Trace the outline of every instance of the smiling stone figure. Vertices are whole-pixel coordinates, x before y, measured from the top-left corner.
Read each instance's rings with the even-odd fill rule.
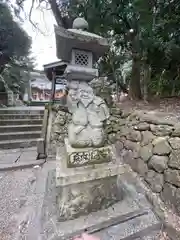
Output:
[[[72,122],[69,126],[68,131],[69,141],[72,147],[78,148],[89,147],[103,147],[105,139],[104,129],[104,125],[106,121],[109,117],[109,111],[106,105],[104,100],[99,97],[95,96],[92,89],[88,84],[84,82],[78,84],[78,89],[73,89],[69,94],[69,105],[71,105]]]

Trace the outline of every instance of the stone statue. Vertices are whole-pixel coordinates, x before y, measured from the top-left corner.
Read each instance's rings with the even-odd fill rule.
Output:
[[[100,147],[104,146],[105,137],[104,128],[104,124],[109,117],[109,111],[106,105],[104,100],[99,97],[95,96],[91,87],[85,82],[73,82],[73,86],[71,85],[68,98],[68,103],[69,109],[72,114],[72,121],[68,128],[68,132],[69,142],[71,146],[75,148],[96,147]]]
[[[106,121],[109,117],[109,111],[105,102],[102,98],[97,96],[90,85],[91,81],[99,76],[98,69],[94,67],[94,63],[108,51],[110,47],[107,39],[93,33],[88,32],[88,23],[83,18],[78,18],[74,20],[73,29],[62,29],[62,27],[55,27],[57,44],[57,57],[68,63],[63,75],[66,78],[69,91],[67,98],[67,104],[68,110],[71,114],[71,121],[68,125],[68,139],[64,138],[66,154],[66,158],[62,155],[62,151],[57,151],[56,185],[57,193],[57,198],[56,198],[59,221],[71,220],[90,213],[108,208],[115,203],[120,200],[117,184],[117,176],[124,171],[121,166],[112,161],[114,156],[112,147],[109,144],[105,145],[107,138],[105,129]],[[61,230],[59,235],[63,236]]]

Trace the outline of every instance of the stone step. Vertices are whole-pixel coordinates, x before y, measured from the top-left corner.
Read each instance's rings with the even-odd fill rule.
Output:
[[[7,149],[12,149],[25,148],[29,148],[37,146],[38,140],[37,138],[33,139],[23,140],[18,139],[20,140],[12,140],[0,141],[0,149],[6,150]]]
[[[29,132],[36,131],[41,131],[42,127],[42,125],[34,125],[36,124],[32,125],[31,124],[27,125],[10,125],[0,126],[0,133],[5,133],[9,132],[7,133],[16,132],[26,132],[31,131]]]
[[[3,108],[0,108],[0,115],[11,114],[33,114],[37,115],[41,114],[40,115],[44,114],[44,109],[38,109],[40,110],[36,109],[29,109],[27,108],[23,109],[25,108],[20,109],[16,108],[18,109]]]
[[[37,165],[39,166],[45,163],[46,160],[42,159],[44,160],[40,159],[42,160],[27,161],[29,162],[24,161],[26,162],[21,162],[9,164],[4,164],[6,163],[2,164],[1,162],[0,167],[0,171],[8,171],[27,168],[32,168],[32,167]]]
[[[0,133],[0,141],[9,140],[27,139],[33,139],[40,138],[41,132],[42,131],[30,131],[28,132],[18,132],[4,133]]]
[[[6,119],[0,119],[0,126],[13,125],[29,125],[27,124],[34,125],[41,125],[42,127],[43,120],[41,119],[10,119],[4,120]]]
[[[94,234],[98,236],[100,239],[107,240],[111,239],[116,240],[141,240],[141,239],[145,240],[149,239],[153,239],[154,238],[149,238],[147,237],[152,236],[160,231],[162,225],[158,220],[154,213],[150,210],[149,209],[148,213],[143,215],[134,217],[122,223],[109,227]]]
[[[43,116],[45,115],[41,114],[2,114],[4,115],[0,115],[0,119],[4,120],[17,119],[43,119]]]
[[[4,119],[0,119],[0,126],[4,126],[9,125],[9,126],[14,125],[29,125],[27,124],[34,125],[41,125],[42,127],[42,119],[10,119],[6,120]]]

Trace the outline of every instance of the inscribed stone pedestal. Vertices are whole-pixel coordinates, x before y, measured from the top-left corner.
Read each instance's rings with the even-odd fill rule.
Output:
[[[64,221],[68,219],[73,219],[82,215],[85,215],[91,212],[106,208],[123,199],[123,192],[119,192],[117,188],[117,176],[127,171],[127,166],[111,163],[114,158],[112,149],[109,147],[99,148],[99,152],[104,150],[109,158],[109,159],[102,158],[99,164],[99,159],[94,162],[89,161],[84,164],[79,162],[73,165],[72,164],[68,165],[67,159],[61,157],[62,153],[60,151],[57,156],[56,179],[56,188],[58,192],[57,196],[58,214],[60,220]],[[72,154],[74,149],[68,146],[68,139],[66,139],[66,154],[72,158]],[[90,149],[78,149],[79,152],[83,151],[85,153],[93,151],[97,151],[97,149]]]
[[[110,146],[103,147],[99,148],[79,148],[79,149],[71,147],[68,141],[68,139],[65,139],[65,144],[67,156],[67,166],[70,167],[80,167],[85,165],[98,164],[102,163],[109,162],[112,160],[112,150]]]

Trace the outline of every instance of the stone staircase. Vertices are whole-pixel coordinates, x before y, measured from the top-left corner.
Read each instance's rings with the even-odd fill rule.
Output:
[[[33,107],[19,107],[15,108],[4,108],[0,109],[0,150],[7,149],[26,148],[36,146],[41,134],[42,125],[44,110],[43,108]]]

